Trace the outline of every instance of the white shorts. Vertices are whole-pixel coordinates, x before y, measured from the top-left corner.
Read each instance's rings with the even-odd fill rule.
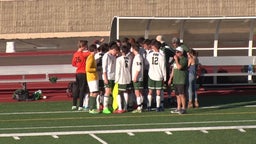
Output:
[[[99,91],[99,81],[97,80],[93,81],[88,81],[89,91],[91,92],[95,92]]]

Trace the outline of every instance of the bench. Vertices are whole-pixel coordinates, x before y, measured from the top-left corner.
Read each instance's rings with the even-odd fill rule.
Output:
[[[220,56],[216,57],[198,57],[199,61],[201,67],[207,69],[207,73],[201,73],[200,76],[203,77],[213,77],[213,83],[203,83],[202,86],[233,86],[237,85],[237,86],[241,85],[247,86],[251,85],[255,85],[252,78],[256,75],[256,73],[248,73],[248,67],[247,69],[245,68],[249,66],[247,65],[255,65],[256,60],[256,56]],[[218,78],[224,78],[231,77],[233,81],[236,77],[242,78],[240,77],[246,77],[246,82],[244,82],[218,83]]]
[[[50,85],[50,78],[55,77],[57,78],[57,83],[62,82],[66,82],[75,81],[75,70],[77,69],[70,64],[61,64],[59,65],[36,65],[16,66],[0,66],[0,84],[3,85],[7,85],[12,83],[16,83],[25,85],[27,83],[49,83]],[[4,89],[7,87],[3,88]]]

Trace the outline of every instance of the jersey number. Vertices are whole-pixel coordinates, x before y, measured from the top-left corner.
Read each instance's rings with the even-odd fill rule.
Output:
[[[152,57],[152,64],[154,65],[158,65],[158,57]]]
[[[129,59],[125,57],[125,67],[128,68],[128,65]]]

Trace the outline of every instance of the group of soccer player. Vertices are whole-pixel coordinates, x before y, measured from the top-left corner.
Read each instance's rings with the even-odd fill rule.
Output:
[[[78,50],[74,53],[72,61],[73,66],[77,67],[76,74],[76,82],[73,89],[73,103],[72,110],[84,110],[93,114],[102,113],[106,114],[115,113],[119,114],[121,113],[128,112],[130,107],[132,107],[132,113],[141,113],[144,109],[151,112],[153,100],[155,104],[156,112],[164,111],[164,87],[166,88],[169,95],[170,95],[170,88],[168,85],[174,84],[175,90],[175,94],[177,97],[177,109],[171,112],[183,114],[186,108],[185,99],[186,90],[188,61],[185,52],[190,51],[186,46],[182,46],[178,38],[173,38],[171,46],[168,46],[160,35],[153,40],[141,38],[136,40],[133,38],[125,38],[121,41],[119,40],[108,43],[104,43],[103,40],[96,41],[89,46],[87,41],[82,40],[78,42]],[[118,84],[118,93],[114,102],[113,99],[113,90],[116,84]],[[116,102],[117,108],[113,108],[113,103]],[[78,108],[77,105],[78,97],[80,99]]]

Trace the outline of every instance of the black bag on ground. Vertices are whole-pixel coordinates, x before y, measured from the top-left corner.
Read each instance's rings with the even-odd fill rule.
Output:
[[[29,99],[29,91],[26,89],[18,89],[14,91],[13,95],[13,99],[15,99],[19,101],[24,101]]]
[[[69,81],[66,91],[66,93],[68,97],[73,97],[73,94],[76,90],[76,82],[72,81],[70,83]]]

